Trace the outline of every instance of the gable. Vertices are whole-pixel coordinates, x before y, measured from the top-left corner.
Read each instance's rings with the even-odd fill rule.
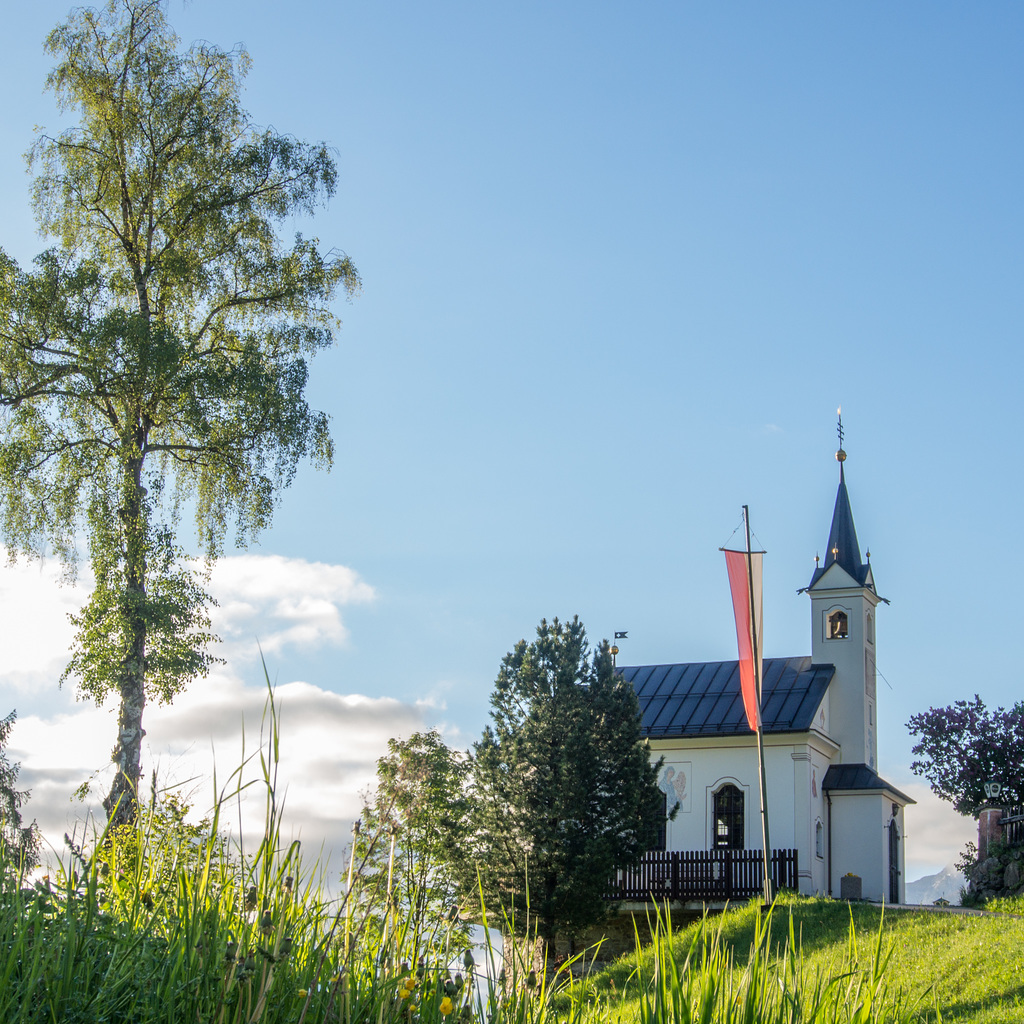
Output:
[[[740,691],[738,661],[642,666],[617,668],[618,673],[636,689],[640,705],[642,733],[647,738],[689,737],[723,735],[753,735],[747,724]],[[765,733],[805,731],[809,729],[835,671],[832,665],[813,665],[810,657],[767,659],[763,660],[762,719]]]
[[[798,593],[835,589],[847,589],[865,587],[875,591],[872,569],[869,562],[862,564],[853,574],[838,562],[832,562],[823,567],[819,567],[815,569],[810,582],[806,588],[801,588]]]
[[[853,576],[842,566],[838,562],[834,562],[826,568],[820,571],[808,589],[813,590],[845,589],[858,587],[862,585],[861,581]]]

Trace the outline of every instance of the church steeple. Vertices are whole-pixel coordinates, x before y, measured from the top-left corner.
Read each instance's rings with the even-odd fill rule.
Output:
[[[816,567],[807,591],[811,600],[812,662],[819,665],[833,665],[835,673],[828,691],[829,734],[841,746],[841,763],[862,764],[874,772],[877,759],[875,636],[875,609],[881,599],[875,589],[871,564],[862,561],[845,479],[844,453],[841,418],[839,425],[840,448],[836,455],[840,465],[840,477],[825,559],[821,567]]]
[[[807,588],[813,587],[833,564],[837,564],[861,586],[873,587],[869,565],[862,561],[844,473],[844,464],[847,456],[842,447],[843,433],[840,413],[838,429],[841,448],[835,454],[840,466],[840,480],[833,513],[825,557],[822,565],[816,567]]]

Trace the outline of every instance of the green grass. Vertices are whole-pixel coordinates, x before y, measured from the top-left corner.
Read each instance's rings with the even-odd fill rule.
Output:
[[[638,953],[583,981],[573,980],[568,963],[551,976],[508,961],[501,981],[478,974],[475,987],[449,966],[462,950],[459,926],[452,919],[420,921],[366,881],[354,860],[349,869],[352,897],[332,898],[314,866],[304,868],[297,844],[282,844],[275,778],[280,738],[271,694],[262,741],[253,756],[228,779],[207,823],[190,825],[173,799],[155,800],[137,828],[94,836],[85,849],[69,848],[60,871],[29,886],[0,846],[0,1020],[5,1024],[551,1024],[934,1024],[1024,1024],[1024,920],[1008,916],[969,917],[922,912],[883,912],[873,906],[785,896],[767,918],[751,905],[672,933],[664,927]],[[266,801],[265,832],[255,849],[247,851],[225,839],[220,824],[244,789],[261,788]]]
[[[206,823],[190,826],[179,803],[155,797],[137,825],[93,836],[84,847],[69,845],[61,866],[29,885],[10,851],[0,841],[0,1022],[17,1024],[345,1024],[545,1024],[550,1011],[549,982],[508,965],[506,987],[483,976],[476,987],[449,965],[462,951],[458,921],[420,921],[393,904],[389,893],[360,880],[360,865],[352,861],[345,895],[332,898],[316,866],[303,866],[298,843],[282,844],[276,780],[280,735],[271,692],[260,746],[227,780]],[[263,839],[250,851],[224,837],[221,826],[244,791],[256,789],[266,797]]]
[[[838,988],[858,975],[865,980],[878,968],[889,1010],[878,1019],[886,1021],[900,1019],[894,1007],[904,1007],[912,1020],[938,1020],[963,1024],[1021,1024],[1024,1020],[1024,921],[998,915],[971,916],[923,911],[883,911],[880,906],[789,896],[779,899],[763,935],[758,908],[752,904],[679,930],[666,944],[675,963],[683,962],[696,941],[698,949],[719,946],[729,963],[733,985],[742,987],[745,973],[775,969],[773,985],[783,984],[792,991],[813,991],[816,985],[847,975]],[[605,1003],[610,1014],[625,1021],[644,1021],[641,991],[652,984],[658,955],[658,942],[624,958],[588,982],[589,999]],[[786,948],[791,924],[798,970],[789,971]],[[851,925],[856,937],[856,950],[850,946]]]

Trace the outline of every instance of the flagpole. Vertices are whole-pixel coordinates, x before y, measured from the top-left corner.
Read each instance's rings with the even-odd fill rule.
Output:
[[[768,821],[766,780],[764,768],[763,730],[761,717],[762,695],[761,664],[758,648],[757,622],[752,565],[751,535],[748,506],[744,504],[743,509],[746,537],[747,572],[750,598],[753,662],[758,713],[756,730],[761,813],[761,824],[764,866],[763,890],[765,902],[769,904],[772,900],[771,852]]]

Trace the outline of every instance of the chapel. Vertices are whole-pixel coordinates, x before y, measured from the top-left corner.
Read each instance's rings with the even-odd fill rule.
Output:
[[[838,487],[825,556],[802,591],[810,605],[810,655],[764,659],[761,707],[771,849],[796,850],[798,889],[805,894],[848,895],[846,882],[856,879],[858,897],[888,903],[904,902],[904,808],[913,801],[879,775],[877,750],[876,611],[885,600],[877,592],[869,554],[862,560],[845,475],[846,454],[840,446]],[[657,845],[664,851],[762,850],[756,738],[748,725],[741,695],[738,661],[618,667],[618,671],[637,689],[644,732],[653,758],[664,758],[659,777],[667,811],[678,805],[674,819],[667,818]]]

